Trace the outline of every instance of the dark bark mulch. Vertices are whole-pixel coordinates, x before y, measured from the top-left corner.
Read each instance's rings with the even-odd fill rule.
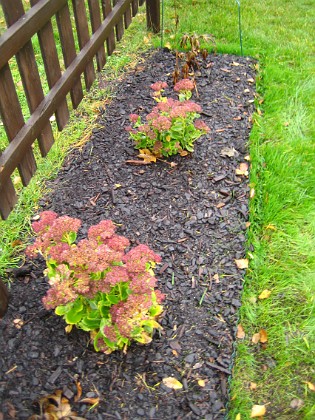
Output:
[[[95,130],[91,139],[83,148],[70,154],[56,180],[50,184],[53,192],[41,202],[41,210],[48,209],[82,219],[85,233],[88,227],[104,219],[111,219],[119,225],[118,232],[131,240],[132,244],[145,243],[162,256],[163,261],[156,271],[161,291],[166,293],[165,312],[162,319],[163,331],[147,346],[132,345],[126,355],[119,352],[107,355],[94,352],[86,332],[75,330],[66,335],[63,320],[42,307],[41,299],[47,289],[47,283],[42,273],[44,266],[40,261],[28,262],[14,273],[9,310],[0,323],[0,388],[3,418],[26,419],[36,411],[35,400],[60,388],[69,399],[74,410],[87,419],[224,419],[228,395],[228,381],[233,360],[233,346],[244,271],[237,268],[234,260],[245,257],[245,233],[248,214],[249,177],[236,175],[235,170],[245,161],[254,96],[254,72],[252,59],[223,55],[209,56],[203,65],[197,78],[199,97],[192,98],[203,107],[202,119],[211,127],[211,132],[197,141],[193,155],[168,159],[178,164],[175,168],[163,161],[147,166],[134,166],[124,163],[129,159],[138,159],[125,131],[130,113],[148,114],[154,104],[149,85],[158,80],[166,80],[171,87],[171,76],[175,61],[172,52],[157,51],[126,76],[116,89],[116,96],[100,119],[100,128]],[[84,397],[101,397],[101,403],[90,412],[88,404],[73,403],[77,380],[81,383]],[[163,377],[176,377],[184,385],[181,390],[171,390],[162,384]]]

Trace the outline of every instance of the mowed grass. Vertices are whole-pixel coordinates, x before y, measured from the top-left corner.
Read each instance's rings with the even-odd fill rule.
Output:
[[[254,196],[250,201],[250,225],[248,231],[248,257],[250,265],[246,275],[239,321],[246,334],[244,339],[237,339],[236,357],[231,384],[227,419],[250,419],[253,404],[264,405],[267,411],[266,418],[279,419],[315,419],[315,393],[311,388],[315,381],[315,120],[315,65],[314,42],[315,0],[242,0],[241,4],[243,51],[258,60],[256,87],[258,93],[249,146],[251,158],[250,184]],[[219,53],[240,54],[240,50],[237,2],[232,0],[164,0],[164,44],[177,49],[183,33],[211,34],[215,36]],[[29,218],[36,209],[38,201],[45,191],[45,180],[56,173],[69,147],[84,136],[84,129],[93,125],[94,111],[86,117],[84,103],[66,131],[62,133],[48,160],[42,163],[36,176],[29,187],[23,191],[18,206],[6,222],[0,222],[0,234],[2,251],[0,255],[0,274],[4,273],[8,267],[17,263],[20,257],[16,251],[23,248],[23,241],[29,230]],[[136,59],[138,52],[151,46],[145,34],[145,19],[142,13],[122,44],[118,46],[119,53],[112,56],[106,71],[117,76],[124,64]],[[268,343],[252,344],[252,335],[263,329],[267,332]],[[259,300],[259,295],[266,290],[270,291],[270,297]],[[160,46],[160,38],[156,36],[153,40],[155,46]],[[93,110],[93,96],[86,97]],[[108,100],[106,95],[99,100]]]

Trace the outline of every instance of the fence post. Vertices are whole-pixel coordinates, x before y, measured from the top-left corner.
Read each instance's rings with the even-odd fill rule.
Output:
[[[160,0],[146,0],[146,10],[147,26],[148,30],[152,30],[155,34],[160,32]]]

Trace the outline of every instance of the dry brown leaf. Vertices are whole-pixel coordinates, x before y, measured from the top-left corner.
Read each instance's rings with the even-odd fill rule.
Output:
[[[238,167],[235,171],[236,175],[244,176],[248,176],[248,164],[245,162],[244,162],[240,164],[239,169]]]
[[[266,409],[265,405],[254,405],[251,410],[251,414],[250,418],[262,417],[263,416],[266,414]]]
[[[247,269],[248,267],[248,259],[236,259],[234,260],[237,267],[237,268],[242,269]]]
[[[252,337],[252,343],[257,344],[259,343],[260,339],[260,333],[255,333]]]
[[[257,384],[253,382],[251,382],[249,388],[249,389],[253,391],[257,389]]]
[[[84,398],[79,401],[81,403],[86,403],[92,405],[98,405],[100,400],[99,396],[94,398]]]
[[[237,328],[237,332],[236,337],[239,339],[244,339],[245,337],[245,332],[241,324],[238,324]]]
[[[219,283],[220,281],[219,276],[216,272],[216,274],[214,274],[213,279],[215,282],[215,283]]]
[[[298,410],[299,409],[304,405],[304,401],[300,399],[296,398],[295,397],[292,401],[291,399],[290,406],[293,410],[294,409]]]
[[[257,297],[262,300],[265,299],[267,299],[271,294],[272,292],[270,290],[266,289]]]
[[[231,157],[238,156],[239,154],[237,150],[233,147],[225,147],[221,150],[220,155],[222,156],[226,156]]]
[[[225,206],[225,203],[223,202],[221,202],[217,204],[216,207],[220,209],[221,208]]]
[[[76,402],[79,401],[80,397],[81,399],[82,393],[82,387],[79,381],[76,381],[77,393],[78,394],[74,397],[74,401]]]
[[[163,380],[162,381],[164,385],[171,389],[178,390],[183,388],[183,386],[176,378],[172,377],[163,378]]]
[[[262,329],[261,329],[259,333],[260,335],[260,340],[258,340],[262,343],[264,343],[268,342],[268,339],[266,330]]]
[[[40,419],[45,418],[50,418],[56,420],[67,418],[71,416],[71,419],[76,420],[85,420],[81,417],[77,417],[77,414],[71,410],[71,407],[68,399],[64,397],[61,390],[56,390],[53,394],[42,397],[39,401],[40,411],[41,414]]]
[[[315,392],[315,385],[313,383],[309,382],[305,382],[310,390]]]
[[[148,163],[152,162],[156,162],[156,156],[151,153],[150,150],[146,149],[139,149],[140,153],[139,153],[138,157],[144,160],[144,162]]]

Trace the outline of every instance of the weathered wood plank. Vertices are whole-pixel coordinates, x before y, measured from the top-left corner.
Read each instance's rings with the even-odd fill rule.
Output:
[[[42,28],[43,24],[49,20],[63,5],[67,3],[67,0],[40,0],[37,5],[31,8],[26,14],[3,33],[0,39],[0,68],[4,66],[8,62],[10,58],[14,56],[19,49],[23,47],[26,41],[27,41]],[[10,2],[8,1],[2,0],[2,4]]]
[[[106,18],[102,24],[70,65],[65,71],[60,79],[46,96],[35,112],[31,116],[27,122],[4,151],[0,157],[0,189],[5,185],[6,181],[13,172],[21,158],[31,145],[53,111],[71,88],[73,84],[73,78],[76,78],[83,72],[86,65],[96,53],[107,38],[114,25],[116,25],[120,18],[130,5],[131,0],[125,2],[121,2],[114,7],[111,14]]]
[[[101,17],[99,1],[97,0],[88,0],[92,30],[93,34],[100,27],[101,23]],[[97,68],[99,72],[101,71],[106,63],[106,55],[104,45],[102,45],[96,55]]]
[[[108,36],[106,41],[107,45],[107,54],[110,56],[113,52],[115,49],[116,43],[115,39],[115,35],[114,28],[112,28]],[[105,18],[110,15],[110,14],[112,11],[111,0],[102,0],[103,16]]]
[[[160,0],[146,0],[146,12],[147,24],[147,28],[155,33],[159,33],[160,31]]]
[[[24,125],[24,120],[21,108],[16,91],[11,71],[8,65],[5,65],[0,71],[0,113],[5,130],[9,141],[13,140]],[[5,181],[5,185],[15,168],[18,167],[19,172],[24,186],[28,185],[28,184],[36,170],[36,162],[31,147],[32,143],[36,137],[34,137],[32,142],[21,152],[17,151],[17,155],[16,155],[12,170]],[[0,176],[4,168],[0,162]],[[0,161],[5,152],[5,150],[0,157]]]
[[[38,31],[38,36],[42,55],[44,63],[47,80],[49,88],[52,88],[61,76],[61,72],[57,50],[52,25],[50,20]],[[55,112],[57,124],[59,131],[63,129],[69,120],[69,112],[67,104],[66,97],[58,107]],[[30,0],[32,6],[37,4],[41,0]]]
[[[124,32],[124,27],[123,16],[121,16],[121,17],[116,25],[116,37],[117,41],[120,41],[122,39]],[[113,6],[115,6],[118,2],[118,0],[113,0]]]
[[[133,0],[132,3],[132,15],[133,17],[136,16],[137,12],[138,12],[139,4],[138,0]]]
[[[125,25],[125,29],[127,29],[130,25],[132,21],[132,14],[130,6],[125,13],[124,16]]]
[[[0,189],[0,214],[3,220],[7,219],[7,218],[17,202],[17,196],[15,191],[14,186],[10,178],[9,178],[5,184],[4,184],[2,189]]]
[[[31,113],[35,111],[39,103],[43,100],[44,96],[40,78],[35,58],[32,42],[28,41],[16,54],[16,58],[23,85],[29,108]],[[24,14],[24,8],[21,0],[10,0],[10,2],[4,2],[2,6],[7,25],[10,26],[20,19]],[[54,141],[51,126],[49,120],[40,134],[39,132],[38,140],[39,146],[42,156],[46,156]]]
[[[75,45],[71,22],[69,8],[67,3],[56,15],[56,18],[60,37],[64,60],[67,69],[76,58],[77,54],[76,55]],[[73,106],[75,109],[79,105],[83,97],[83,91],[80,76],[79,74],[74,81],[70,93]]]
[[[84,0],[72,0],[77,32],[80,50],[86,45],[90,38]],[[93,64],[93,59],[89,62],[88,62],[84,71],[84,75],[86,87],[88,91],[96,78]]]

